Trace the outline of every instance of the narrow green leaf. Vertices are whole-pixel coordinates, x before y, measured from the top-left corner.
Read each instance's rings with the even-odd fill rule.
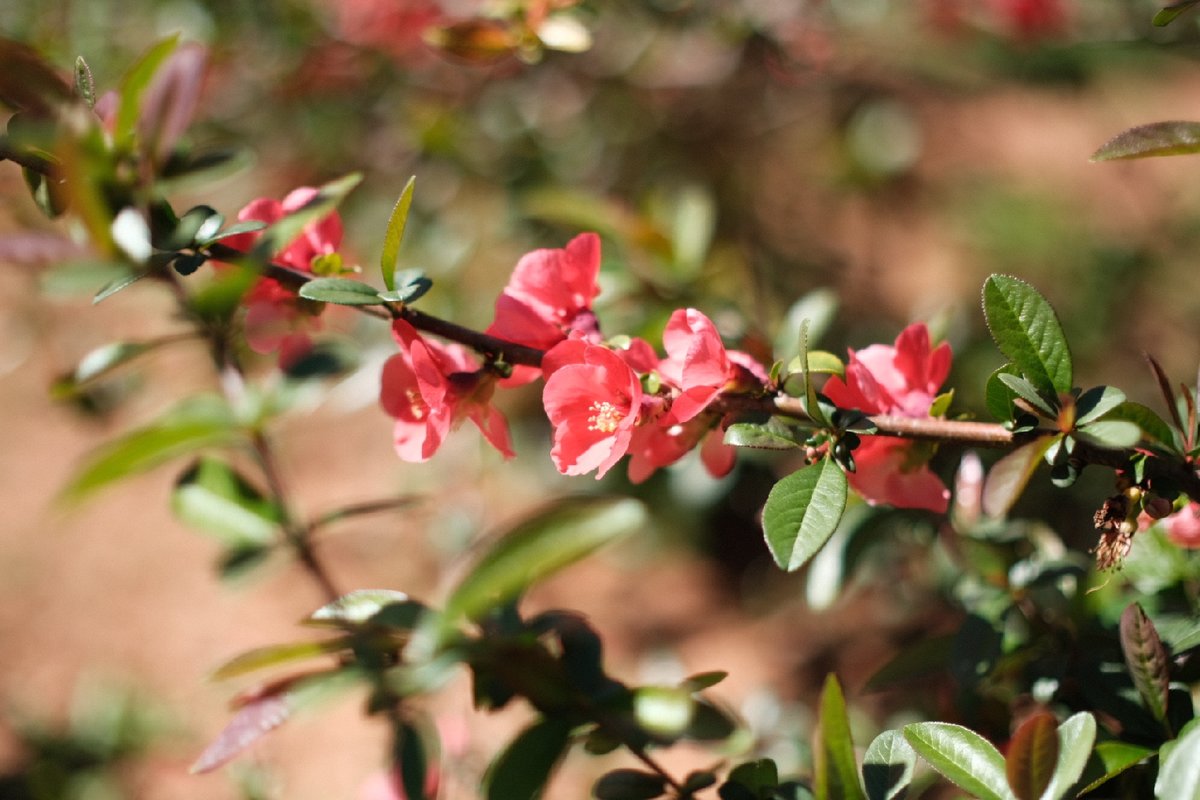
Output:
[[[63,500],[79,501],[95,491],[125,477],[150,469],[166,461],[211,446],[231,443],[237,439],[238,432],[232,417],[225,406],[194,402],[175,410],[156,423],[129,433],[102,447],[89,458],[63,491]]]
[[[1155,754],[1155,749],[1118,741],[1105,741],[1095,746],[1083,777],[1088,782],[1076,793],[1077,797],[1086,795],[1113,778]]]
[[[588,555],[604,545],[642,529],[648,517],[642,503],[626,498],[570,498],[551,505],[515,526],[490,549],[459,584],[446,601],[443,614],[433,615],[418,630],[410,647],[410,654],[431,655],[462,620],[477,620],[492,609],[511,601],[535,583]]]
[[[299,295],[306,299],[342,305],[356,306],[381,304],[382,301],[376,289],[357,280],[331,277],[313,279],[303,284],[299,290]]]
[[[988,327],[999,349],[1036,388],[1047,401],[1056,402],[1056,394],[1069,392],[1072,387],[1072,363],[1069,348],[1055,312],[1043,296],[1027,283],[1011,276],[993,275],[984,283],[983,306]]]
[[[592,796],[598,800],[648,800],[662,796],[666,791],[666,783],[663,777],[657,774],[633,769],[617,769],[605,773],[592,786]]]
[[[1126,396],[1121,390],[1110,386],[1097,386],[1082,393],[1076,402],[1076,425],[1082,425],[1100,418],[1116,408],[1126,401]]]
[[[96,99],[94,78],[90,68],[83,56],[78,56],[75,63],[74,76],[74,83],[76,92],[89,109],[94,107]]]
[[[1200,0],[1179,0],[1166,6],[1157,12],[1153,19],[1153,24],[1159,27],[1166,26],[1182,13],[1192,6],[1197,4]]]
[[[155,343],[127,342],[113,342],[90,351],[79,362],[72,376],[73,382],[78,385],[95,379],[153,349]]]
[[[215,234],[209,238],[205,239],[197,238],[197,246],[205,246],[229,237],[244,233],[255,232],[263,230],[267,227],[267,223],[260,220],[247,220],[234,223]]]
[[[890,730],[882,733],[873,740],[866,750],[862,771],[867,800],[896,800],[903,796],[914,775],[917,756],[900,731]]]
[[[175,34],[158,42],[143,54],[124,76],[119,91],[119,103],[114,125],[113,139],[120,146],[127,146],[141,112],[142,97],[158,70],[179,44],[179,35]]]
[[[814,753],[814,794],[818,800],[864,800],[865,796],[859,781],[859,775],[844,697],[839,683],[834,675],[830,674],[826,679],[821,696],[818,724],[819,734]]]
[[[270,225],[264,230],[255,245],[251,255],[254,260],[263,263],[267,262],[299,236],[306,226],[322,219],[335,210],[340,203],[362,180],[362,174],[352,173],[343,177],[322,185],[314,196],[303,206]]]
[[[1014,418],[1013,400],[1018,396],[1012,389],[1008,388],[1000,378],[1002,374],[1017,375],[1017,368],[1010,364],[1005,364],[990,375],[985,384],[985,404],[992,417],[999,421],[1006,422]]]
[[[201,458],[180,476],[173,491],[171,502],[173,512],[184,522],[219,538],[229,546],[240,547],[269,544],[276,539],[282,515],[278,506],[268,500],[244,478],[229,466],[214,458]]]
[[[400,769],[402,783],[406,800],[426,800],[427,796],[426,791],[428,771],[428,759],[425,743],[420,731],[412,723],[404,722],[399,725],[394,734],[395,759]]]
[[[1104,419],[1095,421],[1079,427],[1073,435],[1081,440],[1100,448],[1118,450],[1132,447],[1140,442],[1142,437],[1141,428],[1133,422],[1111,419]]]
[[[1169,682],[1167,655],[1154,626],[1139,604],[1133,602],[1123,612],[1119,623],[1120,638],[1124,659],[1135,686],[1146,707],[1157,720],[1166,723]]]
[[[1014,800],[1007,782],[1003,756],[991,743],[967,728],[949,723],[927,722],[910,724],[903,729],[905,738],[918,754],[955,785],[981,800]]]
[[[789,572],[797,570],[807,562],[828,539],[836,528],[845,507],[847,495],[847,480],[840,467],[830,459],[824,459],[814,464],[800,469],[777,482],[769,493],[763,512],[763,525],[767,543],[773,557],[779,566]]]
[[[720,683],[728,677],[728,672],[724,671],[708,671],[689,676],[680,683],[680,687],[694,693],[702,691]]]
[[[1123,131],[1100,147],[1089,159],[1093,162],[1122,159],[1131,159],[1200,153],[1200,123],[1188,121],[1162,121],[1139,126]]]
[[[1089,712],[1078,712],[1057,727],[1058,757],[1050,783],[1040,796],[1041,800],[1059,800],[1067,796],[1072,787],[1079,781],[1092,754],[1096,733],[1096,720]]]
[[[1040,394],[1036,387],[1022,376],[1005,373],[999,373],[996,378],[1013,394],[1014,398],[1019,398],[1024,400],[1043,416],[1050,419],[1057,418],[1057,404],[1052,404]]]
[[[777,422],[773,419],[765,424],[741,422],[730,425],[725,431],[723,441],[726,445],[769,450],[788,450],[800,447],[801,443],[784,424]]]
[[[982,496],[982,506],[984,513],[990,517],[999,518],[1004,517],[1023,491],[1029,480],[1047,451],[1060,436],[1042,436],[1010,452],[992,466],[985,480]]]
[[[1057,732],[1057,721],[1053,714],[1042,710],[1032,715],[1019,726],[1011,738],[1006,759],[1006,774],[1009,786],[1018,800],[1038,800],[1050,784],[1056,767],[1059,755],[1059,744]]]
[[[385,234],[380,264],[384,283],[387,290],[392,291],[396,289],[395,275],[400,247],[403,239],[415,185],[415,175],[407,181],[391,213]]]
[[[260,647],[243,653],[224,663],[214,671],[211,677],[215,680],[223,680],[242,675],[265,668],[293,663],[347,650],[352,646],[353,641],[351,636],[342,636],[331,640],[308,642],[298,642]]]
[[[1169,753],[1160,756],[1162,761],[1154,788],[1156,800],[1171,800],[1200,797],[1200,724],[1192,724],[1174,744]]]
[[[571,725],[565,720],[556,717],[542,720],[527,728],[514,739],[490,766],[483,780],[487,800],[534,800],[541,797],[547,782],[569,745]]]
[[[97,304],[120,291],[151,274],[147,271],[132,272],[131,271],[114,279],[98,290],[93,299],[93,304]]]

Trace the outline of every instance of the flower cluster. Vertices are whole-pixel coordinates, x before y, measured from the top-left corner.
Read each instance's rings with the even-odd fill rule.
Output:
[[[254,351],[265,354],[279,351],[280,364],[286,366],[309,351],[312,344],[307,331],[320,325],[312,306],[297,297],[295,293],[270,277],[262,277],[248,292],[243,301],[247,308],[245,326],[247,341]],[[343,237],[343,227],[339,214],[335,211],[304,227],[298,236],[272,258],[275,262],[301,272],[312,274],[321,260],[335,258]],[[239,221],[258,221],[272,224],[304,207],[317,193],[317,188],[301,187],[292,191],[281,201],[269,198],[260,198],[252,201],[240,210],[237,216]],[[261,232],[249,232],[228,237],[224,242],[227,246],[245,252],[250,250],[260,236]]]

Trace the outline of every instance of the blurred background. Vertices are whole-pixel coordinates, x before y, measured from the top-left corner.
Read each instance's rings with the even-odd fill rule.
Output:
[[[232,217],[247,201],[361,171],[366,179],[343,205],[347,256],[372,282],[390,209],[409,175],[418,179],[400,265],[422,268],[436,283],[421,308],[482,330],[518,256],[594,229],[604,237],[603,292],[596,307],[604,330],[658,340],[671,310],[694,305],[716,320],[728,342],[766,359],[794,355],[798,319],[809,317],[815,346],[835,352],[891,340],[907,322],[924,320],[954,347],[954,412],[984,418],[983,381],[1002,362],[984,328],[978,293],[987,274],[1004,271],[1034,283],[1056,306],[1073,349],[1079,385],[1118,384],[1133,399],[1162,408],[1141,352],[1152,352],[1176,381],[1192,380],[1200,342],[1200,159],[1089,163],[1088,156],[1120,130],[1146,122],[1200,117],[1200,14],[1153,28],[1154,2],[1138,0],[692,0],[480,3],[450,0],[175,0],[0,3],[0,33],[35,46],[66,73],[82,54],[103,91],[155,40],[175,32],[208,48],[208,69],[190,142],[244,148],[243,168],[206,185],[178,187],[176,208],[205,202]],[[283,558],[229,581],[218,577],[216,544],[173,520],[168,503],[178,464],[133,479],[74,509],[55,501],[86,452],[214,381],[198,344],[164,348],[88,392],[56,403],[49,389],[95,346],[176,331],[170,299],[140,285],[93,307],[95,288],[62,270],[13,265],[0,271],[0,510],[0,797],[20,797],[33,773],[47,797],[350,797],[385,762],[385,734],[348,701],[288,723],[223,773],[189,777],[187,766],[224,723],[233,686],[206,680],[218,664],[249,647],[304,637],[294,623],[321,603],[320,591]],[[465,427],[427,466],[402,465],[391,452],[390,421],[376,406],[378,365],[395,349],[384,324],[334,309],[321,336],[355,345],[357,370],[292,392],[293,410],[275,425],[287,482],[306,513],[398,493],[415,497],[407,509],[330,528],[318,544],[342,588],[393,587],[433,601],[483,537],[535,505],[568,492],[630,491],[650,503],[656,523],[635,541],[577,566],[533,593],[529,606],[578,609],[602,631],[614,674],[648,682],[719,668],[732,674],[714,693],[773,739],[761,744],[784,765],[804,765],[812,702],[827,671],[837,669],[867,730],[902,704],[863,685],[901,645],[954,625],[954,612],[941,600],[945,565],[933,556],[947,532],[929,516],[857,508],[850,556],[789,576],[773,568],[756,517],[787,460],[749,453],[728,480],[711,481],[692,457],[635,488],[616,470],[602,483],[556,475],[536,387],[504,396],[519,456],[507,465]],[[491,718],[471,714],[466,686],[454,686],[430,708],[458,755],[446,774],[446,797],[465,797],[520,709]],[[1073,492],[1035,487],[1015,511],[1052,527],[1072,549],[1091,547],[1091,513],[1112,488],[1108,476],[1087,474]],[[48,229],[11,162],[0,164],[0,233]],[[610,762],[573,757],[549,796],[573,797]],[[950,479],[962,453],[942,450],[934,465]],[[939,696],[903,698],[936,714]],[[259,375],[268,386],[280,379],[266,359]]]

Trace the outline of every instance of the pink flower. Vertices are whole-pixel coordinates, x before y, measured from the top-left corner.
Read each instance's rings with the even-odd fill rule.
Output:
[[[576,331],[593,341],[599,341],[598,324],[590,305],[599,292],[597,284],[600,262],[600,239],[595,233],[585,233],[576,237],[562,249],[541,249],[528,253],[520,259],[507,285],[495,303],[495,319],[486,332],[490,335],[529,347],[548,350]],[[518,368],[513,376],[519,384],[528,382],[537,377],[536,371]]]
[[[736,457],[736,449],[723,443],[724,429],[720,426],[710,427],[711,423],[700,419],[695,419],[685,424],[646,424],[636,428],[629,448],[630,458],[628,469],[628,477],[634,484],[644,482],[658,469],[673,464],[701,443],[701,460],[709,474],[717,478],[727,475],[733,468]]]
[[[834,375],[824,386],[824,393],[839,407],[859,410],[869,414],[882,414],[918,418],[926,417],[941,385],[948,375],[952,356],[947,342],[932,349],[927,327],[923,324],[914,324],[902,331],[893,346],[873,345],[858,351],[851,350],[844,380]],[[865,436],[854,454],[856,472],[849,475],[850,485],[871,504],[882,503],[901,508],[922,508],[944,513],[948,507],[949,491],[944,484],[929,468],[912,442],[891,437]]]
[[[614,351],[574,337],[557,345],[543,358],[543,368],[546,379],[543,395],[544,406],[554,430],[554,444],[550,455],[560,472],[569,475],[579,475],[595,470],[599,479],[627,452],[641,411],[643,392],[638,374]]]
[[[680,391],[672,401],[669,421],[681,423],[692,419],[706,408],[727,388],[748,388],[755,383],[761,386],[768,379],[762,367],[744,353],[727,353],[714,324],[700,311],[690,308],[674,311],[664,331],[663,342],[668,357],[659,363],[658,370],[667,383]]]
[[[1200,504],[1190,500],[1184,507],[1159,520],[1163,526],[1168,538],[1179,547],[1190,549],[1200,548]],[[1139,522],[1142,529],[1156,522],[1147,515],[1143,514]]]
[[[1069,10],[1067,0],[992,0],[993,12],[1009,29],[1014,36],[1029,40],[1052,37],[1061,35],[1066,31],[1069,19]]]
[[[487,440],[507,459],[513,456],[507,424],[502,414],[489,404],[496,379],[480,370],[479,365],[464,347],[454,344],[444,344],[426,340],[405,320],[396,320],[393,324],[393,334],[401,349],[384,364],[381,379],[381,403],[386,412],[395,419],[394,444],[399,458],[412,462],[427,461],[441,445],[449,431],[465,417],[471,419]]]
[[[281,350],[280,363],[285,366],[309,350],[312,345],[304,328],[319,327],[311,305],[301,301],[293,291],[286,288],[273,279],[263,277],[249,290],[243,300],[247,308],[246,336],[251,349],[264,354]],[[299,271],[311,273],[313,261],[319,257],[335,254],[343,238],[343,226],[336,211],[306,226],[296,238],[274,257],[275,262]],[[273,224],[287,214],[302,208],[318,192],[314,187],[301,187],[290,192],[282,202],[267,198],[255,199],[238,212],[238,221],[255,220]],[[251,232],[228,237],[223,243],[232,248],[245,252],[252,249],[262,232]]]

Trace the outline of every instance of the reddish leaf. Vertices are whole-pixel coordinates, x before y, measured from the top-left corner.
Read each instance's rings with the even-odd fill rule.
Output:
[[[1033,715],[1022,724],[1013,735],[1006,760],[1006,774],[1007,780],[1018,800],[1038,800],[1051,782],[1057,763],[1059,747],[1056,718],[1050,712],[1042,711]]]
[[[261,697],[250,702],[242,707],[219,735],[204,751],[191,768],[191,773],[202,773],[211,771],[225,764],[263,736],[286,721],[294,710],[287,694],[275,694]]]
[[[1135,603],[1127,607],[1121,617],[1119,628],[1121,644],[1126,664],[1134,683],[1146,706],[1157,720],[1166,721],[1169,681],[1167,655],[1156,629],[1139,604]]]
[[[1016,449],[1005,456],[992,466],[985,481],[982,496],[982,510],[990,517],[1003,517],[1019,497],[1047,450],[1059,438],[1054,436],[1043,436]]]

